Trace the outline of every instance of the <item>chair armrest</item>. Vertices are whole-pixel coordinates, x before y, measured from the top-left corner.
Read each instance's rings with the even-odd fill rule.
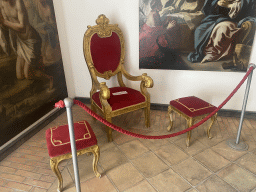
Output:
[[[135,81],[142,81],[142,76],[133,76],[128,73],[124,68],[122,65],[122,73],[128,80]]]
[[[147,73],[144,73],[140,76],[133,76],[128,73],[124,68],[122,65],[122,72],[125,77],[129,80],[134,81],[142,81],[144,84],[146,88],[152,88],[153,86],[153,81],[151,77],[147,76]]]
[[[148,88],[152,88],[154,83],[153,82],[152,78],[148,76],[147,77],[147,73],[143,73],[142,76],[142,82],[144,82],[145,87]]]
[[[101,84],[100,82],[100,97],[105,100],[109,99],[110,97],[110,91],[106,84],[106,82],[102,82]]]
[[[147,99],[147,102],[150,103],[150,96],[148,92],[147,93],[147,88],[152,88],[153,86],[153,81],[151,77],[150,77],[146,75],[148,74],[144,73],[141,75],[142,79],[140,86],[141,92]]]
[[[147,76],[147,73],[143,73],[141,76],[133,76],[128,73],[124,68],[122,64],[122,70],[121,68],[122,73],[128,80],[135,81],[141,81],[140,86],[141,93],[146,97],[146,100],[149,105],[150,105],[150,96],[148,92],[147,93],[147,88],[152,88],[153,86],[153,81],[151,77]]]
[[[101,84],[100,82],[100,95],[99,93],[100,100],[104,114],[104,115],[108,116],[108,113],[109,115],[112,111],[112,108],[108,102],[107,100],[110,98],[110,91],[106,84],[106,82],[102,82]]]

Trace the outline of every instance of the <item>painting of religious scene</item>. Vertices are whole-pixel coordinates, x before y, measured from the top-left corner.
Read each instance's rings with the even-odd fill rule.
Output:
[[[0,0],[0,91],[0,146],[1,146],[29,126],[53,109],[55,102],[66,97],[67,93],[64,73],[56,23],[54,9],[52,0]]]
[[[256,0],[139,0],[139,67],[146,69],[194,70],[205,71],[246,71],[249,61],[252,49],[256,25]]]

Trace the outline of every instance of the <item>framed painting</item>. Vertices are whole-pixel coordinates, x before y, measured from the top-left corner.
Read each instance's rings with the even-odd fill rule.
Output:
[[[55,102],[66,97],[67,93],[59,41],[55,17],[53,4],[52,0],[0,0],[0,71],[0,122],[1,126],[0,131],[0,146],[8,141],[36,121],[47,113],[52,110]]]
[[[140,56],[139,67],[147,69],[195,70],[220,71],[246,71],[251,53],[255,33],[256,11],[256,0],[139,0],[139,41]]]

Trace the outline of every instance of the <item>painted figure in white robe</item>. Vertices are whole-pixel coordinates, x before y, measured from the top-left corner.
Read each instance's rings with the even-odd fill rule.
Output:
[[[39,68],[43,66],[41,55],[41,45],[42,41],[40,36],[36,30],[31,26],[29,22],[27,12],[23,0],[2,0],[0,3],[1,12],[0,17],[1,30],[8,30],[9,34],[9,38],[11,47],[17,56],[16,67],[16,73],[17,79],[31,79],[44,77],[50,79],[50,85],[49,89],[52,89],[53,85],[53,78],[47,75]],[[1,39],[2,41],[7,39]]]

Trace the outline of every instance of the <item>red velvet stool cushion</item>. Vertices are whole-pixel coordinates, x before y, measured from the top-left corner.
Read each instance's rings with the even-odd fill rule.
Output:
[[[62,126],[50,128],[46,130],[46,138],[48,151],[49,155],[51,158],[57,156],[69,153],[71,152],[71,148],[69,132],[68,125],[64,125]],[[91,127],[87,121],[81,121],[74,123],[74,128],[76,145],[76,149],[78,150],[86,148],[97,144],[97,140],[95,135]]]
[[[134,105],[144,102],[145,102],[145,97],[138,91],[130,88],[124,87],[114,87],[109,89],[110,91],[110,97],[108,100],[108,102],[112,108],[113,111]],[[92,98],[99,107],[102,108],[99,97],[99,92],[97,92],[93,94]],[[127,94],[115,95],[112,94],[115,93],[121,92],[126,90]]]
[[[194,96],[189,96],[191,97],[185,97],[170,101],[170,105],[174,107],[185,114],[190,117],[194,117],[206,114],[213,112],[216,108],[216,107],[205,101],[204,101],[201,99]]]

